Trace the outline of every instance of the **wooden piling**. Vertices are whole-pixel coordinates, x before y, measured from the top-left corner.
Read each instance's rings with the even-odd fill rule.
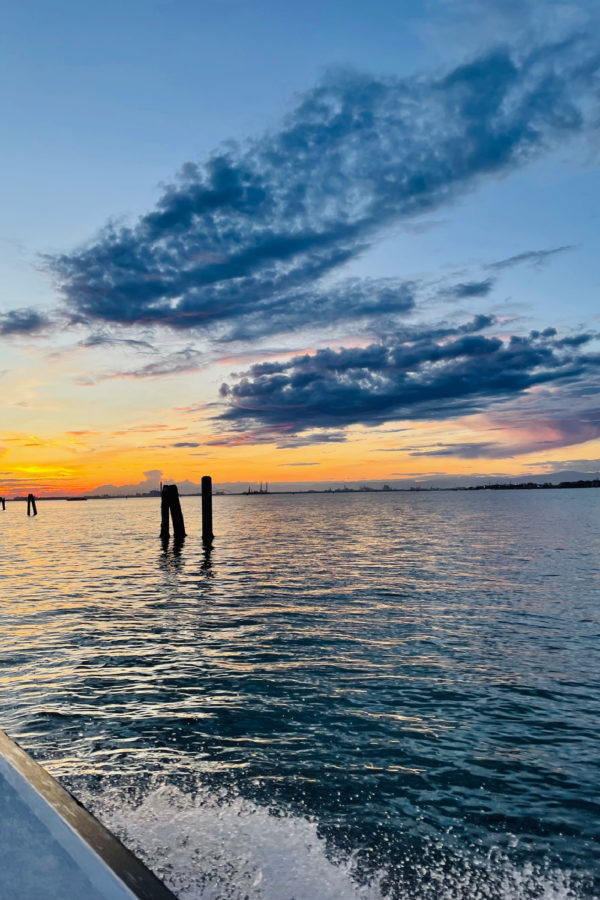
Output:
[[[160,534],[161,538],[168,538],[170,533],[169,524],[169,493],[166,485],[161,488],[161,529]]]
[[[5,498],[3,497],[1,497],[0,500],[2,506],[2,510],[5,510],[6,506],[5,505]]]
[[[27,500],[27,515],[29,516],[32,514],[37,517],[37,510],[35,496],[29,492]]]
[[[201,480],[202,504],[202,539],[204,543],[211,543],[213,539],[212,500],[212,481],[211,476],[203,476]]]
[[[184,538],[186,535],[183,516],[179,498],[178,489],[176,485],[171,485],[171,496],[170,507],[173,526],[174,538],[177,540]]]
[[[182,540],[186,535],[183,516],[179,498],[178,489],[176,485],[164,485],[162,489],[161,498],[161,538],[169,538],[169,512],[173,525],[173,531],[175,540]]]

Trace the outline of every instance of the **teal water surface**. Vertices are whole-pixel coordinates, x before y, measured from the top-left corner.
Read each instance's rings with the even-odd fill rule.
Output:
[[[211,553],[202,550],[199,497],[182,498],[188,536],[182,547],[161,545],[159,501],[148,499],[38,503],[38,517],[27,519],[25,504],[12,502],[0,516],[2,648],[0,652],[0,725],[68,786],[185,898],[296,900],[328,898],[590,898],[600,896],[600,490],[272,495],[215,498],[215,541]]]

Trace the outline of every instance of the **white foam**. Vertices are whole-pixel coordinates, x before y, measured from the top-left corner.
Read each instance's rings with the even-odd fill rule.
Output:
[[[81,798],[182,900],[381,900],[385,897],[404,900],[579,900],[592,897],[579,875],[545,866],[543,862],[517,865],[502,851],[470,853],[468,860],[457,847],[454,853],[435,840],[425,841],[418,859],[404,860],[404,887],[391,888],[386,873],[379,873],[367,884],[359,883],[357,857],[333,858],[314,821],[278,810],[268,810],[242,797],[216,793],[203,786],[188,794],[171,785],[163,785],[148,792],[141,800],[126,800],[116,788]]]
[[[273,900],[380,900],[382,895],[377,884],[359,886],[354,879],[352,860],[332,862],[326,854],[324,841],[318,836],[316,824],[302,817],[275,814],[240,797],[226,799],[203,788],[190,797],[173,786],[163,786],[148,794],[139,805],[118,802],[105,796],[97,810],[104,823],[147,863],[168,885],[181,900]]]

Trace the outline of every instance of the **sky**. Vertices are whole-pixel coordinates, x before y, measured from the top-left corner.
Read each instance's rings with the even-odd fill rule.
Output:
[[[600,14],[596,3],[517,0],[382,0],[288,4],[273,0],[135,0],[82,4],[73,0],[25,0],[4,8],[0,39],[2,147],[0,229],[0,383],[4,403],[0,436],[0,494],[65,495],[107,488],[154,490],[162,479],[193,487],[207,473],[219,484],[386,483],[509,476],[600,469],[599,145],[600,131]]]

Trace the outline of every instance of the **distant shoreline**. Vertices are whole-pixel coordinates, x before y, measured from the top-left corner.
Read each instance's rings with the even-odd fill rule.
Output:
[[[520,483],[493,483],[481,485],[446,487],[389,487],[375,488],[364,486],[353,488],[338,488],[295,490],[271,490],[215,491],[215,496],[262,496],[308,494],[352,494],[424,493],[484,491],[531,490],[600,488],[600,478],[587,480],[567,481],[555,483],[524,482]],[[153,492],[126,494],[75,495],[48,496],[36,495],[37,501],[52,500],[64,501],[83,500],[144,499],[161,499],[158,491]],[[9,502],[27,502],[27,495],[5,499]],[[180,495],[186,497],[201,496],[201,492],[193,492]]]

